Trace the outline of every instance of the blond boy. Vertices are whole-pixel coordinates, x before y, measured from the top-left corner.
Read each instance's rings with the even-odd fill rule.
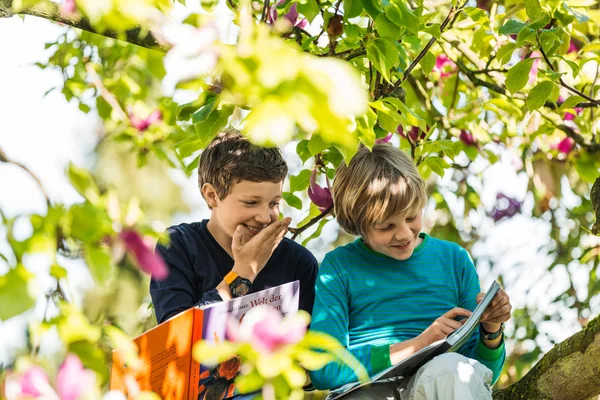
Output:
[[[444,337],[462,325],[456,318],[468,317],[482,296],[476,270],[467,251],[454,243],[434,238],[421,231],[423,210],[427,200],[425,185],[411,159],[402,151],[388,144],[375,145],[372,152],[362,147],[348,165],[339,168],[333,184],[333,195],[336,218],[342,228],[360,238],[327,254],[321,265],[316,286],[316,296],[311,329],[327,333],[339,340],[373,375],[398,362],[424,347]],[[378,399],[397,398],[414,400],[431,399],[491,399],[491,384],[497,380],[505,359],[503,325],[510,317],[511,303],[505,292],[501,290],[483,316],[480,328],[458,352],[440,355],[422,367],[411,379],[376,385],[350,393],[347,399]],[[339,363],[333,362],[310,374],[313,383],[317,389],[332,389],[357,380],[353,371]]]

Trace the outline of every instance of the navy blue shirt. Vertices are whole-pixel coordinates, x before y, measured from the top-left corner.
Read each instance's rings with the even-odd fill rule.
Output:
[[[165,280],[159,281],[152,279],[150,285],[150,291],[158,323],[161,323],[173,316],[194,306],[222,300],[215,288],[233,267],[234,261],[231,257],[218,243],[210,233],[207,227],[208,220],[189,224],[185,223],[168,228],[170,242],[168,246],[157,245],[156,252],[162,256],[169,269],[169,275]],[[299,308],[311,313],[313,307],[315,292],[315,283],[318,272],[318,264],[314,256],[305,247],[285,237],[275,250],[265,266],[256,277],[253,283],[253,291],[258,291],[296,280],[300,280],[300,291]]]

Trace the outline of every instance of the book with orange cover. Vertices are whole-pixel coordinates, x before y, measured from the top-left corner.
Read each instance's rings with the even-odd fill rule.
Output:
[[[200,340],[214,341],[226,340],[226,322],[228,318],[241,319],[246,312],[259,305],[270,305],[285,314],[297,312],[299,301],[299,281],[294,281],[224,302],[215,303],[200,307],[191,308],[175,316],[137,337],[133,341],[139,351],[139,361],[133,365],[127,365],[123,349],[113,350],[110,386],[110,390],[119,390],[128,394],[127,380],[135,380],[142,391],[153,391],[166,400],[199,400],[231,397],[235,390],[233,383],[239,372],[239,360],[235,358],[212,368],[201,365],[192,359],[192,348],[194,343]]]

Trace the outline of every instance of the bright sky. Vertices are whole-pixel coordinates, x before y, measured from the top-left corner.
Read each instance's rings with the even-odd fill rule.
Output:
[[[43,94],[50,88],[62,82],[57,71],[42,70],[31,64],[45,59],[44,43],[56,37],[64,28],[28,16],[24,22],[20,18],[0,19],[0,146],[9,158],[23,163],[40,178],[51,198],[67,204],[79,201],[80,197],[67,182],[64,172],[69,160],[80,166],[90,165],[88,155],[93,146],[94,130],[97,120],[94,116],[81,113],[76,105],[68,104],[60,93]],[[567,275],[564,267],[556,267],[551,274],[545,270],[550,261],[540,258],[536,251],[547,240],[548,228],[543,222],[534,222],[524,215],[519,215],[511,220],[494,225],[490,220],[486,226],[487,241],[476,246],[473,253],[476,258],[490,257],[497,263],[491,272],[484,262],[480,264],[479,271],[484,289],[501,272],[506,273],[506,283],[515,307],[526,305],[547,310],[549,302],[565,289]],[[2,164],[0,168],[0,208],[8,217],[34,212],[45,213],[45,203],[35,183],[23,172],[15,167]],[[55,284],[48,274],[47,260],[40,258],[29,258],[25,265],[37,275],[40,300],[33,315],[25,315],[0,323],[0,365],[9,361],[24,344],[27,317],[40,316],[44,307],[44,293]],[[523,200],[526,190],[526,178],[516,176],[511,166],[514,160],[506,159],[486,173],[480,194],[484,203],[491,206],[498,191]],[[546,332],[555,340],[560,341],[577,331],[573,312],[560,310],[561,322],[551,322],[543,325],[541,331]],[[82,262],[70,262],[67,268],[72,279],[70,289],[77,298],[90,283],[90,276]],[[178,222],[196,220],[207,216],[207,212],[196,193],[196,184],[180,179],[184,184],[186,200],[190,199],[193,209],[191,216],[178,216]],[[324,240],[315,241],[308,247],[321,259],[328,245],[327,239],[337,229],[330,223],[323,233]],[[588,270],[571,266],[581,276],[576,287],[580,293],[585,294]],[[42,352],[51,353],[58,347],[55,338],[48,338]],[[5,233],[0,226],[0,252],[6,251]],[[540,336],[539,343],[545,351],[550,347],[549,341]],[[24,224],[17,234],[28,235],[28,227]],[[532,199],[526,199],[524,209],[528,212],[532,205]],[[284,148],[285,153],[292,155],[294,145]],[[0,262],[0,274],[6,273],[7,267]],[[456,204],[450,192],[447,197],[451,205]],[[290,166],[292,171],[298,171],[299,164]],[[434,220],[435,216],[426,214],[426,219]],[[299,215],[291,212],[297,222]],[[447,175],[443,182],[450,182]],[[514,268],[520,262],[520,268]]]

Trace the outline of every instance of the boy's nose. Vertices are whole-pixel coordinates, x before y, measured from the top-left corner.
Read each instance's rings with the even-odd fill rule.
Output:
[[[268,210],[261,210],[255,217],[256,221],[261,224],[266,225],[270,224],[272,220],[271,210],[267,209]]]

